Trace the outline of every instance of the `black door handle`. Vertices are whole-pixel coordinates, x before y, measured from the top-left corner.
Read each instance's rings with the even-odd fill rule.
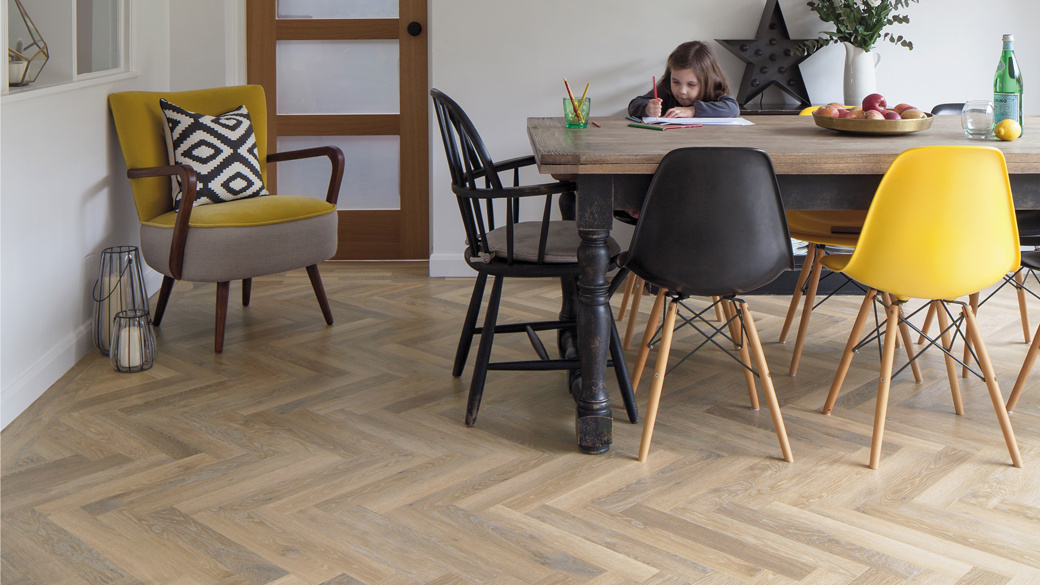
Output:
[[[408,24],[406,29],[409,35],[413,36],[417,36],[422,33],[423,28],[421,24],[417,22],[413,21]]]

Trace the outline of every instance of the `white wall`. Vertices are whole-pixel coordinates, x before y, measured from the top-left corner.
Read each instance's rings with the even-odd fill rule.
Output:
[[[527,0],[523,2],[489,2],[485,0],[434,0],[430,2],[431,85],[453,96],[474,120],[493,157],[502,159],[531,153],[524,126],[527,116],[560,116],[564,77],[579,90],[588,81],[594,116],[623,114],[631,98],[648,90],[651,76],[660,76],[669,51],[685,40],[754,39],[765,0],[652,0],[636,3],[625,0]],[[1016,33],[1015,52],[1022,64],[1028,88],[1040,84],[1040,37],[1035,30],[1040,20],[1040,4],[1034,0],[992,0],[984,6],[973,0],[923,0],[909,9],[911,24],[892,27],[915,43],[913,52],[887,43],[879,45],[878,89],[893,103],[908,102],[929,109],[935,104],[990,96],[994,68],[1000,53],[1002,33]],[[472,275],[461,260],[462,231],[434,118],[431,141],[431,212],[433,227],[432,275]],[[844,48],[831,44],[800,65],[813,103],[841,102]],[[792,38],[813,38],[828,27],[800,0],[781,0],[780,4]],[[711,43],[736,92],[745,68],[742,62],[717,43]],[[1040,91],[1025,92],[1025,111],[1030,114],[1040,114]]]

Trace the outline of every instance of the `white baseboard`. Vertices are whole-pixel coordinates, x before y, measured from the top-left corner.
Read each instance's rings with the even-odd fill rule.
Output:
[[[461,253],[452,253],[450,254],[431,254],[429,261],[429,276],[434,277],[475,277],[477,273],[467,265]]]
[[[98,351],[94,345],[92,320],[88,320],[67,336],[8,386],[0,390],[0,428],[4,428],[24,411],[90,351]],[[154,297],[161,285],[163,275],[145,266],[143,272],[146,288]]]

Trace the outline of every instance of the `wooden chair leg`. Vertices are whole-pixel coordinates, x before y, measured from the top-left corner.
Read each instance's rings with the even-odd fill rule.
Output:
[[[749,368],[755,366],[755,359],[752,355],[753,349],[749,347],[751,344],[750,332],[746,330],[749,325],[745,322],[741,328],[741,321],[747,319],[745,305],[742,313],[742,304],[734,302],[731,309],[735,315],[740,315],[741,319],[735,319],[739,333],[739,337],[733,337],[739,341],[738,346],[741,361],[749,367],[742,368],[749,396],[749,400],[752,410],[760,410],[760,405],[756,388],[755,375]]]
[[[886,306],[895,302],[894,297],[887,293],[882,293],[882,297]],[[896,349],[902,348],[901,339],[902,341],[902,336],[898,336],[896,339]],[[909,357],[912,354],[908,354]]]
[[[487,273],[478,273],[474,285],[456,352],[452,375],[457,378],[461,376],[475,334],[476,322],[484,292],[487,278]]]
[[[672,300],[668,307],[652,385],[646,413],[638,457],[638,461],[645,461],[648,455],[665,376],[667,369],[667,364],[671,346],[678,307],[678,301]]]
[[[723,322],[725,317],[720,301],[722,297],[716,296],[712,296],[711,300],[714,305],[715,309],[716,322]]]
[[[785,344],[786,337],[793,322],[795,313],[802,295],[802,289],[811,272],[814,262],[815,256],[816,244],[810,244],[807,250],[799,275],[789,306],[787,314],[778,341]]]
[[[742,334],[739,322],[736,318],[737,312],[733,301],[723,300],[720,304],[722,305],[724,318],[727,322],[730,336],[733,340],[734,349],[739,349],[741,345]]]
[[[628,322],[626,327],[624,339],[622,347],[625,351],[629,349],[631,341],[635,328],[635,324],[642,298],[644,282],[643,280],[633,276],[636,280],[634,293],[631,299],[630,305],[630,313]]]
[[[169,276],[164,276],[159,293],[155,309],[152,315],[152,324],[156,327],[160,326],[165,310],[167,306],[175,279]]]
[[[1009,413],[1013,412],[1019,398],[1025,387],[1025,383],[1035,362],[1040,354],[1040,325],[1037,329],[1033,336],[1033,339],[1011,394],[1009,397],[1006,408]]]
[[[885,424],[887,415],[887,408],[893,367],[896,339],[899,335],[899,317],[900,305],[892,303],[886,309],[887,319],[876,405],[869,465],[870,469],[877,469],[879,465]]]
[[[876,293],[875,289],[870,289],[865,295],[845,348],[824,406],[822,410],[822,414],[830,414],[833,409],[842,385],[854,355],[854,350],[858,343]]]
[[[902,305],[900,305],[899,314],[899,322],[900,338],[910,364],[911,369],[916,383],[921,384],[923,381],[923,376],[918,361],[913,359],[914,354],[910,331],[906,321]]]
[[[754,356],[755,365],[759,372],[759,376],[762,382],[763,390],[784,459],[788,462],[793,462],[793,456],[786,430],[781,414],[780,408],[771,379],[763,348],[751,313],[748,304],[744,302],[737,305],[737,309],[743,313],[744,328],[746,329],[751,350]]]
[[[1013,276],[1018,284],[1016,289],[1022,324],[1024,341],[1026,343],[1030,343],[1031,339],[1030,334],[1030,327],[1029,318],[1027,310],[1025,290],[1024,285],[1026,274],[1025,269],[1021,269]]]
[[[252,278],[246,278],[242,280],[242,304],[244,307],[248,307],[250,302]]]
[[[492,290],[486,308],[485,319],[474,367],[474,371],[469,393],[465,421],[466,426],[474,426],[479,409],[488,370],[494,337],[504,277],[496,276],[493,281]]]
[[[313,289],[318,301],[325,321],[327,325],[333,325],[333,318],[329,304],[323,286],[320,276],[319,270],[317,265],[311,265],[307,267],[307,272]]]
[[[635,283],[639,278],[630,272],[626,278],[626,283],[620,307],[616,319],[618,321],[622,321],[626,313]]]
[[[957,372],[956,360],[950,354],[944,354],[945,362],[951,389],[951,393],[955,409],[956,415],[964,415],[964,410]],[[930,311],[934,310],[938,317],[939,328],[943,332],[941,338],[943,348],[952,353],[953,337],[947,330],[949,326],[949,321],[945,307],[939,299],[931,302]]]
[[[217,282],[216,295],[215,320],[215,334],[214,349],[215,353],[222,353],[224,343],[225,327],[229,295],[230,281]]]
[[[1021,468],[1023,464],[1017,443],[998,383],[975,317],[974,312],[965,308],[963,312],[967,323],[967,330],[976,352],[978,359],[978,363],[983,373],[986,383],[1001,430],[1014,466]]]
[[[825,254],[822,250],[817,249],[813,262],[812,272],[810,277],[809,286],[806,292],[802,311],[796,338],[796,343],[793,352],[789,372],[789,376],[795,376],[799,367],[800,359],[807,333],[822,269],[822,260]]]
[[[633,392],[637,392],[642,373],[649,353],[649,344],[655,332],[665,305],[665,290],[661,289],[658,293],[645,329],[636,363],[632,373],[632,384]]]
[[[923,325],[917,343],[918,344],[924,343],[927,334],[930,328],[932,321],[936,317],[937,306],[933,300],[929,305]]]
[[[969,336],[966,336],[962,361],[965,364],[962,369],[962,377],[967,378],[969,373],[969,370],[966,364],[970,363],[971,349],[973,342]],[[979,303],[979,293],[975,293],[969,296],[969,303],[973,315],[977,315]]]

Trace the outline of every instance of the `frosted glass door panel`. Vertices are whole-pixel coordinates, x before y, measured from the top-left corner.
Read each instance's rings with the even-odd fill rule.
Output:
[[[399,45],[397,40],[348,40],[344,41],[279,41],[276,46],[277,104],[278,114],[399,114]]]
[[[347,210],[400,209],[400,141],[398,136],[362,136],[344,137],[322,136],[318,137],[278,137],[278,148],[280,152],[327,145],[336,145],[343,151],[345,159],[344,174],[338,200],[338,209]],[[311,196],[324,199],[327,193],[330,164],[327,158],[318,158],[278,163],[278,193]]]
[[[302,18],[325,19],[357,19],[398,18],[398,0],[279,0],[277,18],[282,19],[298,19]]]

